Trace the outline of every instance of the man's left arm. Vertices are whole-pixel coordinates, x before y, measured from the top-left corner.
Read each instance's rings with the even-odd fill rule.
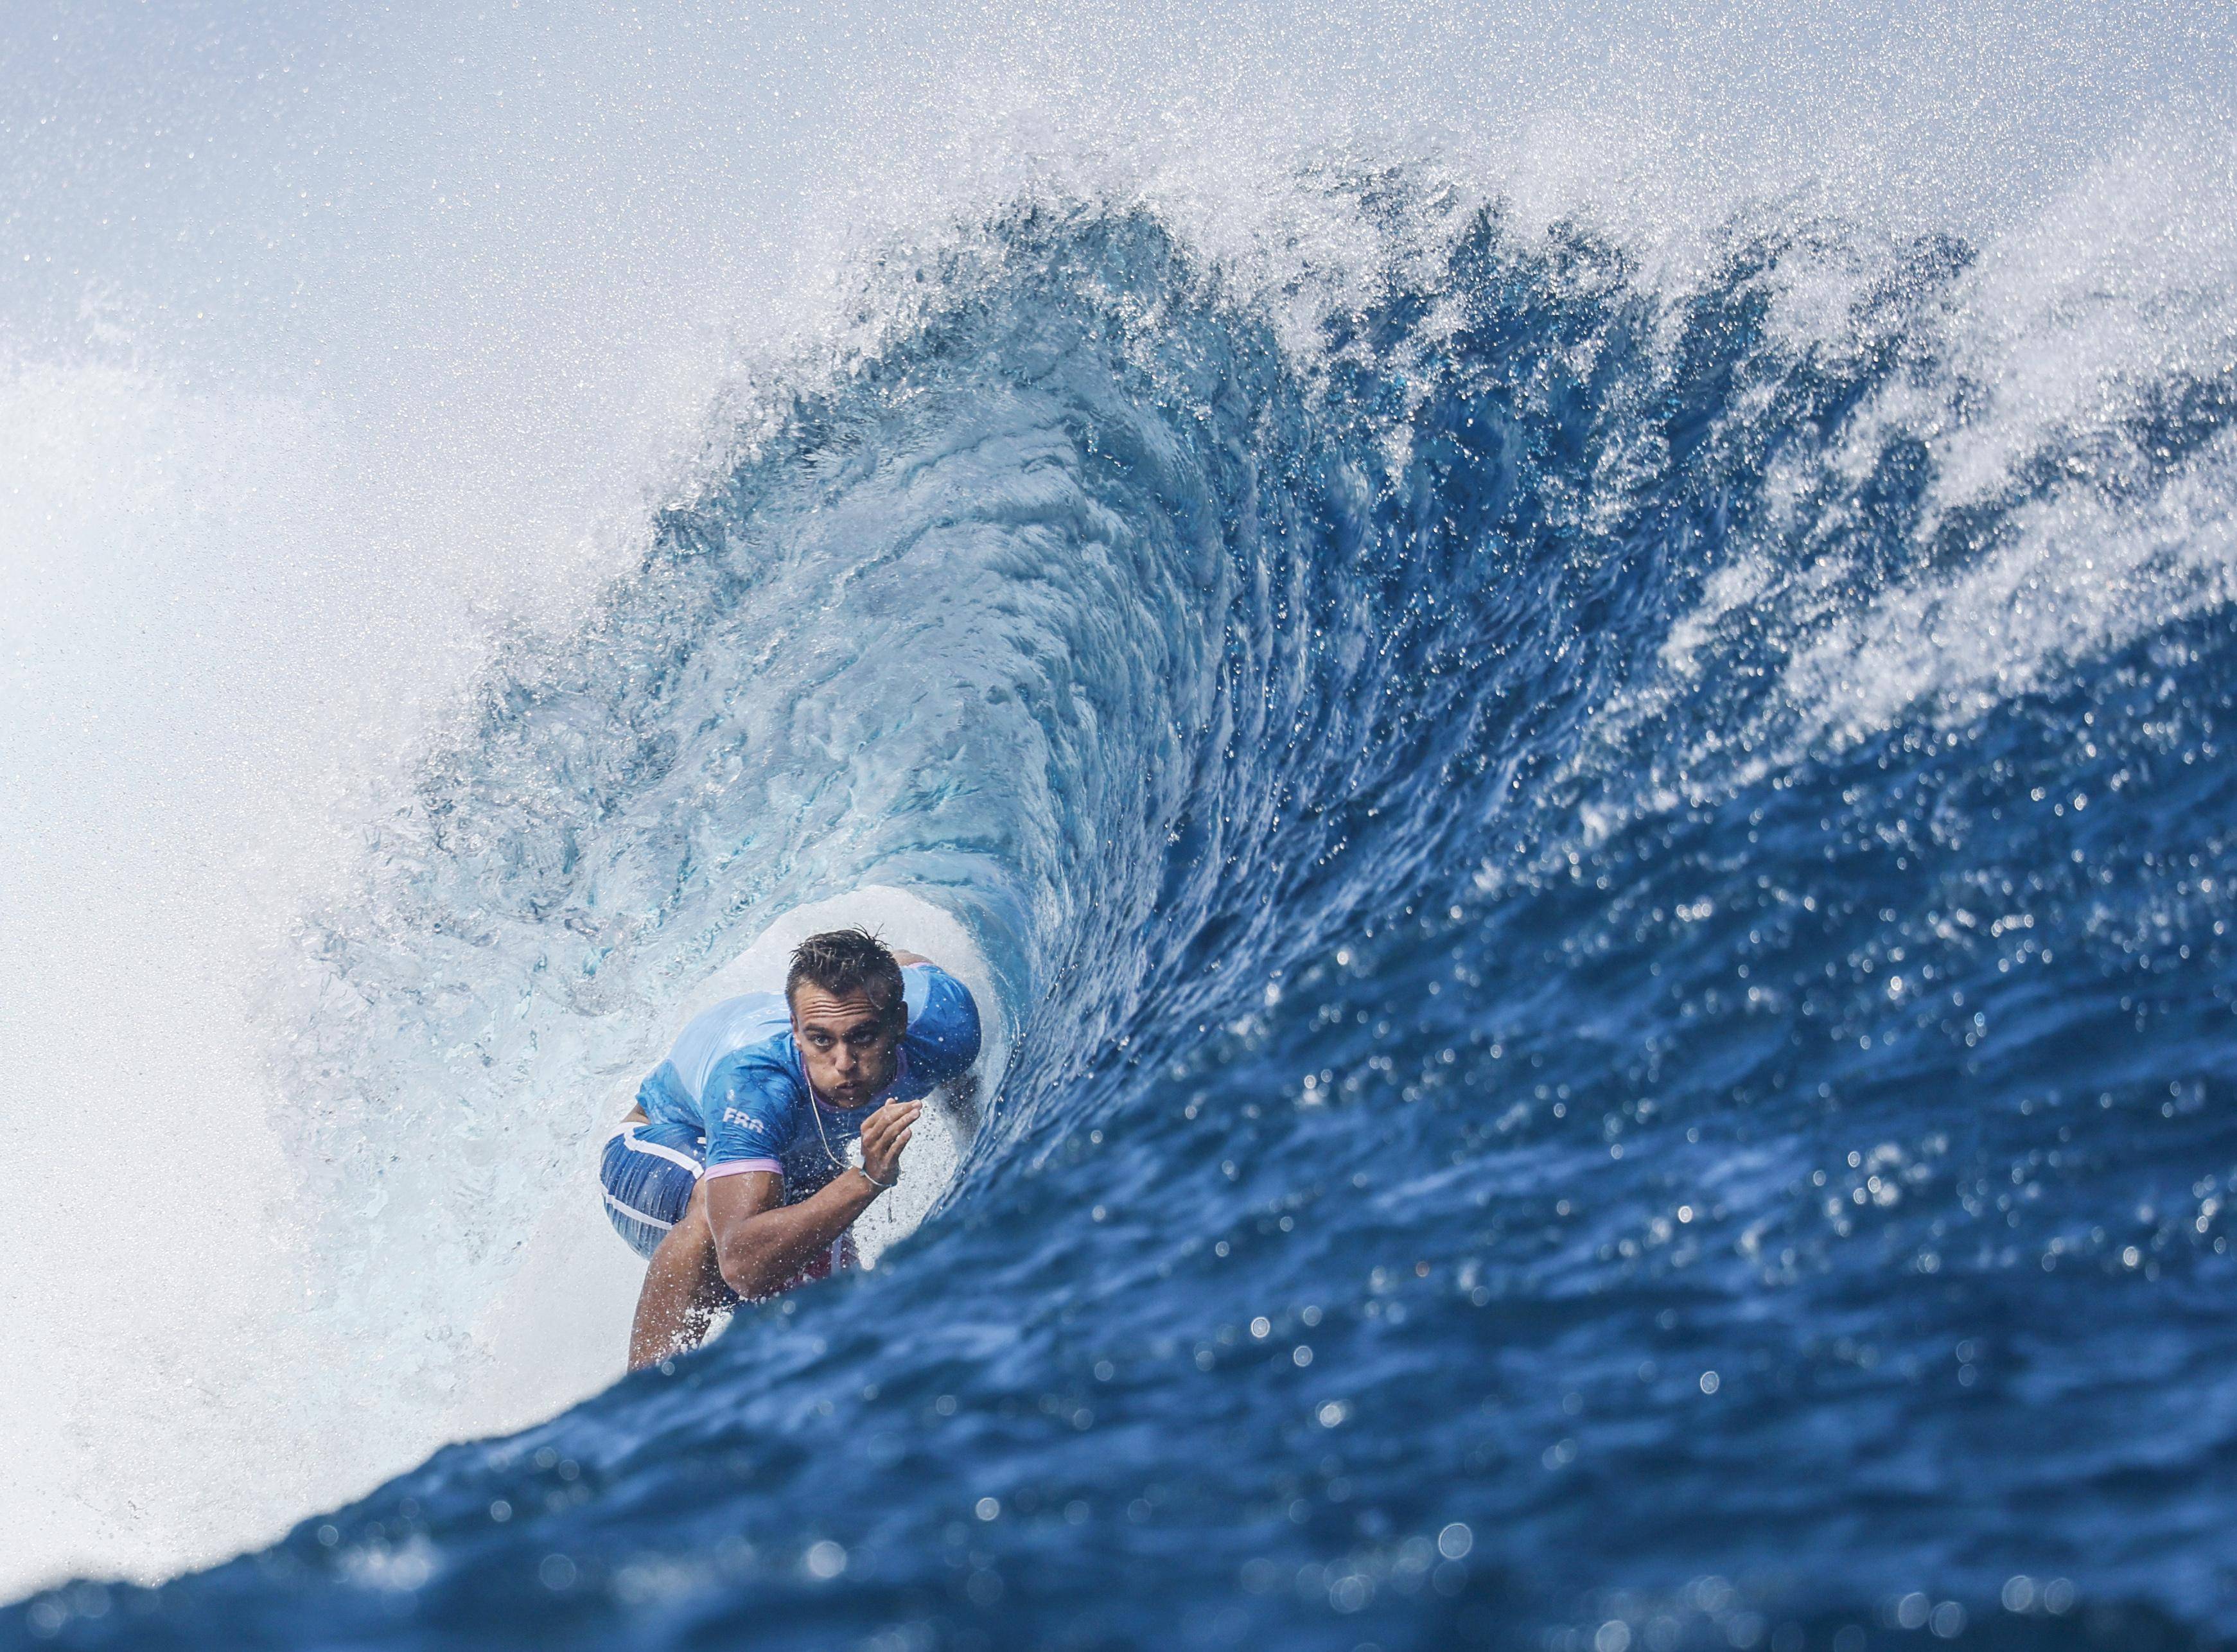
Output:
[[[706,1210],[720,1272],[730,1290],[749,1301],[783,1290],[816,1253],[830,1246],[879,1195],[893,1186],[922,1104],[891,1101],[878,1109],[861,1127],[862,1165],[849,1167],[806,1199],[791,1205],[783,1205],[782,1174],[763,1171],[709,1178]]]

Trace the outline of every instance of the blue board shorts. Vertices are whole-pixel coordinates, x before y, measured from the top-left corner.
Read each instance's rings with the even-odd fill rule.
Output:
[[[630,1122],[610,1136],[602,1154],[600,1175],[605,1209],[617,1233],[640,1255],[649,1259],[675,1223],[682,1219],[703,1166],[704,1136],[701,1130],[682,1121]]]

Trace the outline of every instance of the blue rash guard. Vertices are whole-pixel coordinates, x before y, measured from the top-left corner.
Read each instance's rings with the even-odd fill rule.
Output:
[[[916,1100],[968,1069],[980,1051],[979,1010],[967,988],[937,966],[918,963],[902,968],[907,1017],[892,1083],[868,1103],[852,1110],[832,1107],[813,1097],[782,994],[761,992],[728,1000],[693,1019],[637,1093],[647,1121],[623,1127],[607,1144],[600,1172],[608,1215],[624,1239],[647,1257],[683,1213],[697,1179],[762,1170],[783,1175],[787,1203],[805,1197],[846,1167],[846,1145],[859,1135],[861,1122],[885,1101]]]

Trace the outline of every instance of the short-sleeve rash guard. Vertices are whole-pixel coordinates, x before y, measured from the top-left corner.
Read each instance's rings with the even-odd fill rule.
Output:
[[[665,1115],[690,1119],[703,1131],[705,1174],[781,1170],[789,1187],[822,1183],[843,1166],[845,1144],[859,1134],[860,1123],[886,1100],[914,1100],[965,1071],[979,1055],[981,1034],[978,1010],[967,988],[938,966],[912,963],[902,969],[908,1015],[892,1084],[870,1102],[853,1110],[831,1107],[813,1099],[782,995],[761,993],[724,1001],[688,1024],[672,1052],[640,1089],[640,1101],[656,1120]]]

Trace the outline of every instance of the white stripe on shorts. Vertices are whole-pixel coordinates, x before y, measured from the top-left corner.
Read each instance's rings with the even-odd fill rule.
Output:
[[[615,1133],[621,1138],[628,1150],[659,1157],[690,1172],[696,1179],[704,1169],[701,1161],[676,1150],[657,1143],[641,1140],[637,1134],[638,1126],[632,1124],[624,1127]]]
[[[635,1208],[618,1199],[610,1193],[601,1189],[605,1203],[613,1209],[629,1218],[663,1231],[672,1230],[673,1223],[661,1219]]]

